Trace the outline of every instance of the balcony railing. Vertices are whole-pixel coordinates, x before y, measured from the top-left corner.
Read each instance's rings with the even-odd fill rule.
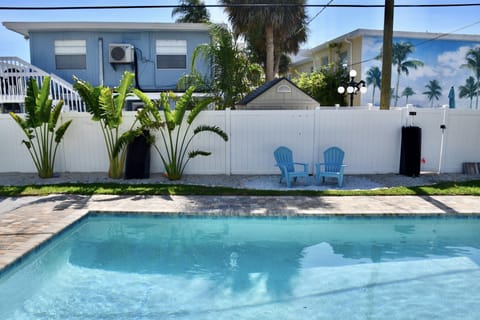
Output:
[[[26,95],[27,83],[30,78],[35,78],[40,86],[46,76],[50,76],[50,97],[55,104],[62,99],[64,102],[63,112],[85,112],[86,108],[85,104],[72,85],[54,74],[50,74],[19,58],[15,57],[0,57],[0,104],[11,103],[23,104]]]

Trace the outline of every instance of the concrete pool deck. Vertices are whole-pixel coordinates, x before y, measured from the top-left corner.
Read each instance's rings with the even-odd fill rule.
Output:
[[[30,252],[62,230],[90,212],[179,213],[213,215],[244,215],[267,216],[280,215],[282,216],[344,215],[480,215],[480,197],[467,196],[359,196],[331,197],[327,196],[311,197],[294,197],[290,196],[278,197],[243,196],[131,196],[98,195],[92,196],[64,195],[50,195],[42,197],[20,197],[0,198],[0,270],[12,264],[27,253]]]

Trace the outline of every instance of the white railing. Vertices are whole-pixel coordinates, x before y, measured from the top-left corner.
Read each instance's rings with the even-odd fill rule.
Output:
[[[50,87],[50,98],[56,103],[62,99],[64,102],[63,111],[68,112],[72,111],[85,112],[86,108],[84,103],[78,94],[73,88],[72,85],[54,74],[50,74],[19,58],[15,57],[0,57],[0,103],[23,103],[26,95],[27,83],[30,78],[34,78],[41,85],[45,76],[51,76]]]

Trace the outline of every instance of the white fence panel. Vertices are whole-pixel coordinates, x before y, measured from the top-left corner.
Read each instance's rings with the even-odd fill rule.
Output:
[[[345,173],[390,173],[398,171],[399,161],[400,143],[401,111],[393,110],[387,112],[378,110],[343,109],[335,110],[321,110],[316,110],[318,119],[316,127],[317,154],[315,156],[315,162],[319,162],[323,161],[323,151],[330,146],[337,146],[341,148],[345,151],[345,162],[348,166]]]
[[[478,111],[470,110],[458,110],[454,109],[447,112],[444,148],[444,164],[442,167],[442,172],[462,172],[462,163],[467,162],[480,162],[480,114]]]
[[[285,145],[293,150],[296,161],[309,163],[313,173],[313,162],[322,161],[323,150],[335,144],[345,150],[348,174],[397,173],[400,159],[401,127],[410,124],[408,113],[411,109],[396,109],[385,111],[354,108],[327,109],[323,108],[315,110],[287,110],[249,111],[245,110],[207,111],[199,115],[192,128],[200,124],[217,125],[228,133],[229,141],[225,142],[215,134],[203,133],[196,136],[190,148],[213,152],[210,156],[194,158],[187,167],[185,173],[192,174],[277,174],[278,170],[274,165],[273,152],[278,146]],[[474,110],[416,109],[417,114],[413,119],[413,124],[422,128],[422,157],[426,161],[422,164],[421,171],[462,172],[462,162],[480,162],[480,112]],[[58,151],[55,172],[108,172],[108,160],[104,139],[98,122],[93,122],[88,113],[63,113],[60,121],[73,120]],[[36,172],[35,168],[25,146],[20,143],[24,138],[23,133],[9,115],[0,115],[0,172]],[[164,168],[156,151],[152,147],[151,156],[151,173],[163,172]],[[128,129],[134,119],[134,112],[125,112],[122,130]],[[446,129],[443,133],[440,125],[445,123]],[[160,136],[157,132],[157,146]]]
[[[422,109],[415,109],[416,115],[414,116],[407,116],[406,124],[408,125],[412,124],[421,128],[422,132],[421,159],[421,171],[438,172],[441,159],[440,150],[442,147],[442,134],[445,134],[440,127],[444,122],[444,116],[447,109],[442,108],[432,109],[428,108]]]
[[[25,146],[20,142],[26,138],[23,132],[13,119],[7,114],[0,114],[0,172],[35,172],[36,170],[32,160]]]
[[[231,174],[270,174],[279,172],[277,167],[276,169],[273,153],[276,148],[283,145],[292,149],[294,156],[294,160],[298,162],[311,162],[312,156],[314,115],[312,111],[307,110],[295,111],[290,110],[286,111],[271,110],[265,111],[249,111],[237,110],[231,112]]]

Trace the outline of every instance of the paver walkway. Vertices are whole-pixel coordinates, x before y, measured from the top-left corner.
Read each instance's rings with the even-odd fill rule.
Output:
[[[89,196],[65,195],[52,195],[43,197],[0,198],[0,269],[12,264],[26,253],[30,251],[91,211],[111,212],[174,213],[228,215],[313,215],[346,214],[358,215],[367,214],[383,214],[406,215],[410,214],[431,215],[441,215],[480,214],[480,197],[468,196],[433,196],[429,197],[419,196],[331,197],[289,197],[225,196],[221,197],[209,196],[111,196],[107,195]]]

